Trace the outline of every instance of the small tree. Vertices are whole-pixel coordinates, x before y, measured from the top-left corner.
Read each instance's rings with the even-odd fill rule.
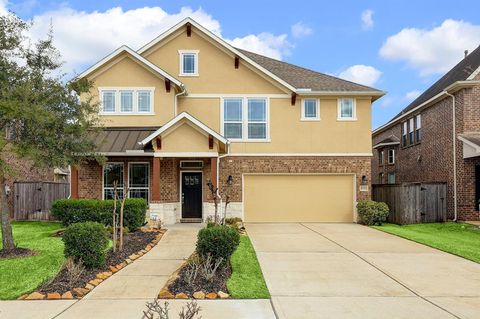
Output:
[[[218,191],[218,187],[217,187],[213,184],[211,180],[209,180],[207,184],[208,187],[210,191],[214,201],[214,223],[217,224],[218,224],[218,198],[219,200]]]
[[[77,165],[86,159],[86,155],[93,154],[95,147],[90,131],[95,127],[99,127],[98,106],[89,94],[92,84],[85,80],[81,80],[66,84],[58,73],[61,66],[60,55],[53,45],[52,31],[43,39],[30,46],[31,41],[24,36],[32,24],[23,21],[12,13],[0,16],[0,129],[8,130],[8,134],[0,134],[0,209],[3,249],[12,251],[15,247],[8,212],[5,188],[6,177],[15,173],[5,159],[7,154],[12,154],[18,158],[30,160],[36,167],[64,167],[68,165]],[[82,100],[78,99],[81,94],[85,96]]]
[[[124,188],[123,197],[121,203],[119,221],[119,232],[120,230],[119,239],[119,251],[122,251],[123,249],[123,239],[124,211],[125,204],[129,189],[126,185]]]

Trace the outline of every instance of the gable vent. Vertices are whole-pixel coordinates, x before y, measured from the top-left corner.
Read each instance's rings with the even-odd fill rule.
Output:
[[[203,168],[203,161],[200,161],[193,160],[189,161],[180,161],[180,168],[185,169],[199,169]]]

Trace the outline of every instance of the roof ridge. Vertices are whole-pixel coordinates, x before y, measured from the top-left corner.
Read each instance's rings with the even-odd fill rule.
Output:
[[[301,66],[291,63],[276,59],[263,55],[253,52],[236,47],[235,47],[237,50],[262,57],[276,62],[279,63],[285,64],[293,67],[301,69],[324,76],[343,81],[348,82],[352,84],[364,87],[374,91],[381,91],[379,90],[371,87],[348,80],[344,79],[325,73],[314,70]]]

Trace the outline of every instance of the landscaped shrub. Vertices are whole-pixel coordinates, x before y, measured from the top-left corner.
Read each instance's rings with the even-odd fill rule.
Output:
[[[104,265],[105,263],[106,250],[108,246],[108,236],[104,225],[94,222],[85,222],[83,223],[76,223],[67,227],[62,238],[65,245],[64,253],[67,258],[72,257],[77,262],[81,262],[88,268],[96,268]]]
[[[76,199],[61,199],[54,202],[51,211],[52,215],[66,226],[76,223],[90,221],[97,222],[107,226],[112,224],[113,200]],[[131,231],[136,230],[144,224],[146,215],[147,203],[144,199],[133,198],[126,200],[124,210],[124,226],[128,228]],[[117,201],[117,209],[120,210],[120,201]]]
[[[203,258],[205,258],[209,255],[215,260],[222,257],[224,261],[228,261],[230,257],[238,246],[240,239],[239,233],[232,228],[227,226],[217,225],[201,229],[198,234],[196,250],[199,255]]]
[[[389,212],[389,208],[387,204],[383,202],[377,202],[369,200],[364,200],[357,203],[357,209],[358,215],[360,219],[360,222],[366,225],[380,225],[387,220]]]

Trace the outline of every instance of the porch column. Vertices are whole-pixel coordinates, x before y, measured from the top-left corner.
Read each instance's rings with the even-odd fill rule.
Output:
[[[71,187],[71,192],[70,197],[73,199],[77,199],[79,198],[78,179],[78,170],[77,168],[72,166],[71,169],[70,183]]]
[[[211,160],[211,179],[212,183],[216,189],[217,186],[218,188],[217,181],[218,176],[217,169],[217,164],[218,158],[216,157],[212,157]]]
[[[160,201],[160,158],[158,157],[154,157],[153,159],[152,178],[153,178],[152,183],[152,192],[151,199],[154,203]]]

